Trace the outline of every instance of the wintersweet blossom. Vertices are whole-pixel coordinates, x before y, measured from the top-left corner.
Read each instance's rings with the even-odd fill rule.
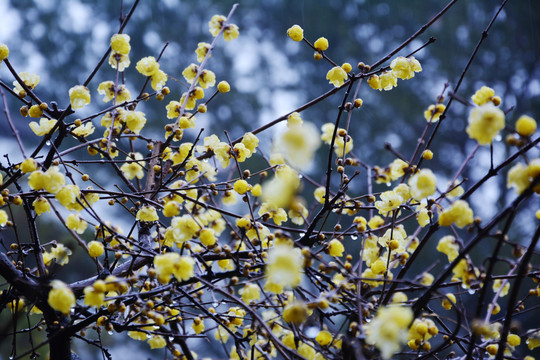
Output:
[[[440,117],[446,108],[447,107],[443,104],[431,104],[424,112],[424,116],[427,122],[437,122],[440,118]]]
[[[37,215],[40,215],[44,213],[49,212],[50,208],[50,205],[47,199],[43,197],[39,197],[34,200],[32,204]]]
[[[345,70],[341,67],[340,66],[336,66],[329,70],[326,76],[326,79],[329,80],[329,83],[334,85],[335,87],[339,87],[343,85],[345,80],[347,79],[347,74]]]
[[[79,234],[83,234],[84,233],[86,229],[88,224],[85,220],[81,218],[79,214],[71,214],[67,217],[66,222],[66,226],[70,229],[74,231]]]
[[[7,58],[8,58],[9,54],[9,50],[8,46],[2,43],[0,43],[0,62]]]
[[[168,75],[163,71],[160,68],[158,71],[154,73],[151,77],[151,86],[154,90],[158,91],[162,90],[166,83],[168,79]]]
[[[2,209],[0,209],[0,226],[3,227],[6,225],[9,218],[8,219],[8,215],[6,211]]]
[[[55,126],[58,120],[54,119],[41,118],[39,124],[38,123],[33,121],[29,123],[29,125],[33,132],[38,136],[43,136],[49,133]]]
[[[480,145],[491,144],[495,136],[498,135],[499,131],[503,129],[505,125],[505,113],[499,108],[490,103],[486,103],[486,104],[473,108],[470,113],[468,120],[468,124],[466,131],[470,138],[477,140]]]
[[[211,44],[204,42],[199,42],[195,51],[195,52],[197,56],[197,60],[200,64],[202,62],[207,55],[209,50],[210,50]]]
[[[521,115],[516,122],[515,127],[519,135],[527,137],[533,135],[535,132],[537,128],[537,124],[535,119],[527,115]]]
[[[160,282],[164,283],[168,283],[172,274],[178,281],[187,280],[193,276],[195,261],[191,256],[181,256],[177,253],[169,252],[162,255],[158,255],[154,257],[154,265],[157,271]]]
[[[449,226],[453,224],[461,228],[468,225],[472,224],[474,220],[473,216],[473,212],[470,208],[467,202],[463,200],[457,200],[448,208],[442,211],[439,217],[439,224],[442,226]]]
[[[132,131],[133,133],[138,134],[142,129],[146,123],[146,118],[144,113],[140,111],[127,111],[123,113],[121,118],[125,123],[128,129]]]
[[[438,251],[447,255],[449,262],[452,262],[459,254],[459,245],[454,236],[450,235],[446,236],[445,236],[439,240],[437,247],[437,251]]]
[[[522,163],[518,163],[512,167],[509,171],[507,175],[507,188],[513,187],[519,195],[526,190],[537,177],[540,176],[540,158],[535,158],[537,159],[530,160],[528,166]],[[538,193],[540,193],[540,185],[537,185],[533,190]]]
[[[98,241],[90,241],[87,246],[88,246],[89,255],[94,258],[101,256],[104,252],[104,247],[102,243]]]
[[[151,222],[159,220],[156,210],[153,206],[144,206],[137,212],[136,216],[136,220],[141,221],[147,222]]]
[[[91,100],[91,96],[88,88],[82,85],[78,85],[73,87],[69,90],[69,95],[72,109],[80,109],[89,104]]]
[[[396,58],[391,62],[390,67],[397,78],[406,80],[414,77],[416,72],[421,72],[422,68],[418,60],[412,56],[407,58],[401,56]]]
[[[238,292],[241,296],[243,301],[248,304],[252,302],[260,299],[260,291],[259,286],[253,283],[248,283],[244,286],[245,287]]]
[[[110,41],[111,47],[111,48],[114,52],[126,55],[130,52],[131,48],[130,43],[130,36],[126,34],[113,34]]]
[[[316,50],[320,51],[324,51],[328,49],[329,45],[329,44],[328,40],[324,37],[320,37],[314,42],[314,46]]]
[[[143,161],[143,155],[139,153],[131,153],[127,158],[126,156],[126,161],[120,168],[125,177],[130,180],[135,179],[133,178],[142,179],[144,176],[144,171],[145,161]]]
[[[375,346],[381,353],[382,359],[390,359],[395,353],[399,351],[401,347],[408,339],[408,328],[413,319],[413,311],[408,307],[396,305],[392,305],[379,308],[375,317],[365,326],[366,334],[366,342]]]
[[[304,122],[300,125],[290,127],[283,133],[277,139],[275,146],[285,157],[290,165],[301,170],[305,170],[309,168],[313,162],[314,156],[321,143],[319,130],[310,122]]]
[[[297,42],[302,41],[303,37],[303,29],[298,25],[293,25],[292,27],[287,30],[287,35],[293,40]]]
[[[300,249],[287,244],[280,244],[269,250],[265,271],[267,282],[265,288],[274,293],[281,293],[284,288],[294,288],[300,284],[303,274],[303,256]]]
[[[65,315],[69,314],[71,309],[75,304],[75,297],[72,291],[66,284],[59,280],[54,280],[50,282],[52,288],[49,292],[48,297],[48,302],[51,307],[55,310],[59,311]]]
[[[230,41],[237,38],[239,35],[239,29],[237,25],[233,24],[227,24],[224,29],[223,34],[224,40],[226,41]]]
[[[223,28],[224,24],[226,21],[226,17],[222,15],[213,15],[211,19],[208,24],[210,33],[215,37],[219,34],[220,30]]]
[[[148,77],[154,75],[159,69],[159,65],[156,60],[153,56],[149,56],[143,58],[137,62],[136,67],[137,71],[143,75]]]
[[[482,86],[479,90],[477,90],[473,96],[471,98],[476,105],[480,106],[485,104],[489,102],[495,95],[495,91],[491,88],[486,86]]]
[[[408,182],[410,189],[411,196],[415,199],[419,201],[429,196],[434,194],[436,190],[436,177],[430,169],[422,169],[411,177]]]
[[[25,72],[23,72],[18,74],[20,78],[24,83],[30,90],[34,89],[39,83],[40,79],[39,75],[31,73]],[[17,80],[16,80],[12,82],[14,86],[13,91],[18,94],[19,94],[24,91],[23,87],[21,86]]]

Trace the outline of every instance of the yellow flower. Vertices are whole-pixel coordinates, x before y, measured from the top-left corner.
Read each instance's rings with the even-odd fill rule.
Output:
[[[36,74],[32,74],[27,72],[23,72],[18,74],[21,79],[30,90],[34,89],[40,81],[40,77]],[[15,80],[13,83],[14,86],[13,91],[18,94],[24,90],[20,84]]]
[[[197,317],[193,321],[192,327],[196,334],[200,334],[201,332],[205,330],[205,326],[203,320]]]
[[[38,118],[42,116],[43,115],[43,111],[40,106],[36,104],[37,105],[32,105],[28,111],[29,116],[33,118]]]
[[[40,215],[49,211],[50,209],[50,205],[47,199],[42,197],[39,197],[34,200],[32,204],[37,215]]]
[[[128,55],[127,54],[123,54],[112,51],[108,61],[112,68],[114,69],[118,69],[119,72],[123,72],[130,64],[130,60]]]
[[[226,20],[226,17],[222,15],[213,15],[211,19],[208,24],[209,26],[209,30],[212,35],[212,36],[216,37],[219,33],[223,26]]]
[[[343,85],[345,80],[347,79],[347,74],[343,68],[339,66],[336,66],[328,71],[327,76],[326,74],[326,79],[330,81],[328,82],[332,84],[336,87],[339,87]]]
[[[69,229],[73,230],[79,234],[83,234],[87,227],[87,222],[83,219],[77,214],[71,214],[67,217],[66,221],[66,225]]]
[[[522,115],[517,121],[515,126],[517,131],[519,135],[527,137],[533,135],[535,132],[537,128],[537,124],[535,120],[531,117],[526,115]]]
[[[409,79],[415,76],[415,72],[419,72],[423,70],[422,69],[420,64],[417,59],[412,56],[407,58],[401,56],[396,58],[391,62],[390,67],[397,78],[402,79]]]
[[[195,52],[197,56],[197,61],[201,63],[203,61],[207,54],[211,46],[211,44],[204,42],[199,42],[195,51]]]
[[[450,310],[455,302],[456,304],[456,299],[455,295],[451,293],[447,293],[445,298],[444,298],[442,302],[442,306],[447,310]]]
[[[510,283],[508,281],[504,281],[501,279],[495,279],[492,288],[495,293],[502,287],[502,289],[500,292],[499,297],[503,297],[507,295],[510,287]],[[503,285],[504,282],[504,287]]]
[[[71,130],[74,135],[81,137],[85,137],[94,133],[95,129],[95,128],[91,121],[89,121],[84,124],[85,125],[81,125]]]
[[[50,252],[43,253],[43,257],[45,265],[49,265],[53,258],[57,264],[63,266],[69,263],[69,256],[73,253],[70,249],[66,247],[62,244],[58,244],[52,248]]]
[[[372,321],[365,326],[367,343],[375,346],[381,353],[382,359],[390,359],[401,348],[402,344],[406,342],[408,337],[408,329],[409,325],[413,319],[413,312],[409,307],[394,305],[379,308],[375,317]]]
[[[100,83],[98,87],[98,92],[100,95],[104,95],[103,102],[108,102],[114,98],[116,93],[116,103],[120,103],[131,100],[131,95],[128,89],[123,85],[119,85],[117,91],[115,91],[115,86],[113,81],[105,81]]]
[[[179,254],[170,252],[165,254],[155,256],[154,261],[154,265],[158,273],[160,281],[168,282],[171,275],[174,275],[178,281],[187,280],[193,276],[195,260],[189,256],[180,256]]]
[[[0,61],[4,60],[4,59],[8,58],[9,54],[9,49],[6,44],[0,43]]]
[[[126,162],[119,168],[127,179],[131,180],[136,177],[136,178],[141,179],[144,177],[144,171],[145,161],[142,161],[143,157],[141,153],[132,153],[126,158]]]
[[[168,227],[165,232],[165,236],[166,240],[171,242],[175,242],[179,244],[192,239],[197,233],[201,228],[197,222],[189,215],[186,214],[180,217],[174,217],[171,221],[171,226]]]
[[[7,212],[4,210],[0,209],[0,226],[3,227],[7,224],[8,218]]]
[[[72,87],[69,91],[71,106],[74,109],[78,109],[82,108],[90,103],[91,97],[90,93],[87,87],[80,85]]]
[[[300,125],[288,128],[282,135],[278,137],[275,144],[275,148],[284,155],[290,165],[298,169],[305,170],[309,168],[313,161],[315,153],[321,144],[319,131],[311,122],[305,122]]]
[[[318,334],[315,339],[321,346],[326,346],[330,344],[332,342],[333,338],[332,334],[329,331],[325,330],[321,330]]]
[[[104,303],[105,293],[102,291],[96,291],[95,287],[93,286],[88,286],[84,288],[84,295],[85,293],[84,304],[87,305],[97,307],[101,307],[105,302]]]
[[[465,226],[472,224],[474,220],[473,216],[473,212],[470,208],[467,202],[463,200],[456,200],[449,208],[444,210],[439,216],[439,224],[442,226],[449,226],[455,223],[458,227],[462,228]]]
[[[238,143],[234,145],[233,150],[236,155],[236,160],[239,162],[244,162],[247,158],[251,157],[252,153],[244,144],[245,143]]]
[[[180,212],[180,206],[179,202],[175,201],[168,201],[164,206],[162,211],[165,217],[172,217],[178,215]]]
[[[198,71],[198,65],[191,63],[193,64],[191,64],[183,70],[182,74],[188,83],[192,84],[193,82],[196,78]]]
[[[77,198],[79,197],[80,193],[80,189],[75,185],[67,185],[63,187],[56,193],[55,199],[56,198],[64,207],[68,208],[73,206],[73,204],[77,202]]]
[[[253,283],[247,283],[239,292],[243,301],[248,304],[252,302],[260,299],[260,291],[259,286]]]
[[[369,77],[367,81],[368,85],[375,90],[380,90],[381,88],[380,82],[380,78],[379,76],[374,74]]]
[[[226,41],[230,41],[237,38],[239,35],[239,29],[237,25],[233,24],[230,24],[226,25],[224,30],[223,32],[224,40]]]
[[[215,245],[216,241],[216,239],[215,234],[213,229],[202,229],[200,233],[199,237],[202,244],[206,246],[211,246]]]
[[[160,335],[152,335],[147,341],[150,346],[151,349],[161,348],[165,347],[167,343],[164,337]]]
[[[503,111],[490,103],[485,104],[474,108],[470,113],[468,120],[468,124],[466,131],[470,138],[477,140],[480,145],[484,145],[492,143],[493,139],[505,125],[505,115]]]
[[[328,49],[329,45],[329,43],[327,39],[323,37],[321,37],[315,41],[314,44],[315,49],[319,51],[324,51]]]
[[[159,69],[159,65],[156,60],[153,56],[149,56],[143,58],[137,62],[136,67],[137,71],[143,75],[148,77],[154,75]]]
[[[234,189],[238,194],[242,195],[246,193],[251,190],[252,186],[245,180],[241,179],[243,180],[237,180],[234,184]]]
[[[303,29],[298,25],[293,25],[292,27],[287,30],[287,35],[293,40],[297,42],[302,41],[303,39]]]
[[[104,247],[102,243],[98,241],[90,241],[88,244],[89,255],[94,258],[96,258],[100,256],[104,253]]]
[[[380,216],[377,215],[373,217],[368,221],[368,225],[371,229],[375,229],[378,228],[384,224],[384,219]]]
[[[226,81],[221,81],[220,83],[219,81],[217,88],[220,93],[226,93],[230,91],[230,86],[228,82]]]
[[[397,78],[394,72],[392,71],[386,71],[380,75],[380,86],[379,90],[383,90],[388,91],[397,86]]]
[[[479,105],[480,106],[485,104],[492,99],[495,95],[495,91],[491,88],[486,86],[482,86],[480,89],[475,92],[475,93],[471,98],[475,104]]]
[[[507,188],[513,187],[518,194],[520,194],[528,188],[530,184],[531,180],[529,177],[529,167],[522,163],[517,163],[510,169],[507,175]]]
[[[290,114],[289,114],[287,118],[287,127],[291,128],[296,127],[302,125],[303,121],[299,113],[298,112],[294,112]]]
[[[305,303],[298,301],[294,301],[286,306],[283,311],[283,320],[288,323],[296,324],[297,325],[301,324],[306,321],[307,317],[309,316],[307,307]]]
[[[53,129],[57,122],[57,120],[53,119],[42,118],[41,117],[39,125],[38,123],[33,121],[29,123],[29,125],[33,132],[38,136],[42,136],[47,134]]]
[[[38,166],[37,162],[32,158],[27,158],[21,163],[20,168],[23,173],[29,173],[34,171],[37,170]]]
[[[328,251],[330,255],[335,257],[339,257],[343,256],[344,248],[342,242],[337,239],[333,239],[329,242],[328,247]]]
[[[168,79],[168,78],[167,74],[163,71],[161,70],[156,71],[151,77],[151,86],[154,90],[158,91],[162,89],[165,85]]]
[[[275,285],[279,288],[293,288],[299,285],[301,281],[303,272],[303,256],[300,249],[287,244],[280,244],[269,250],[268,254],[268,258],[265,271],[267,279],[267,285],[270,284]]]
[[[281,225],[282,222],[287,221],[287,215],[284,209],[280,207],[277,206],[273,203],[264,202],[261,206],[258,212],[259,216],[268,215],[270,219],[271,217],[276,225]]]
[[[410,189],[411,196],[415,199],[419,201],[429,196],[434,194],[436,190],[436,177],[430,169],[422,169],[411,177],[408,182]]]
[[[436,250],[447,255],[449,262],[452,262],[459,254],[459,245],[457,242],[455,237],[451,235],[447,235],[449,236],[445,236],[439,240]]]
[[[51,283],[52,288],[48,295],[48,302],[51,307],[55,310],[59,311],[65,315],[69,314],[71,309],[75,304],[75,297],[72,291],[66,284],[59,280],[53,280]]]
[[[290,217],[291,222],[297,225],[303,225],[304,223],[304,219],[307,218],[308,214],[308,210],[307,209],[300,198],[295,198],[290,204],[290,208],[288,213],[289,219]],[[254,195],[254,191],[252,189],[252,195]]]
[[[444,111],[446,109],[445,105],[441,104],[435,104],[437,105],[431,104],[424,113],[424,116],[427,122],[437,122]]]
[[[130,36],[126,34],[114,34],[111,38],[111,47],[114,52],[126,55],[129,54],[131,47],[129,43],[130,40]]]
[[[380,201],[376,201],[374,205],[378,209],[380,214],[384,216],[389,212],[395,210],[401,205],[402,201],[401,197],[393,191],[391,189],[390,191],[386,191],[380,194]]]
[[[125,123],[128,129],[132,131],[133,133],[138,134],[142,129],[146,123],[145,113],[138,111],[127,111],[122,114],[122,119]]]
[[[64,175],[60,173],[57,166],[51,166],[44,174],[40,171],[36,171],[32,173],[29,180],[29,184],[33,189],[37,190],[43,188],[50,193],[55,193],[59,191],[61,187],[65,184],[65,180]],[[32,181],[32,177],[36,174],[36,178],[38,185],[42,180],[42,186],[38,188],[34,188],[31,183]]]
[[[140,221],[149,222],[158,221],[159,219],[156,210],[153,206],[144,206],[137,212],[136,216],[136,220]]]

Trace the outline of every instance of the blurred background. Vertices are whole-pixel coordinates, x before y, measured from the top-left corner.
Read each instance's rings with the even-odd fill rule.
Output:
[[[230,132],[232,139],[289,112],[334,87],[324,78],[331,65],[313,59],[313,51],[303,43],[295,43],[287,37],[286,30],[295,23],[302,27],[306,38],[312,42],[323,35],[331,45],[325,53],[338,64],[350,61],[355,71],[358,61],[373,64],[409,37],[443,8],[447,2],[430,0],[387,1],[337,0],[327,1],[241,0],[231,21],[240,27],[240,38],[230,42],[220,41],[208,64],[220,80],[228,80],[233,91],[225,96],[219,96],[210,104],[208,114],[198,115],[198,126],[206,129],[204,134]],[[414,79],[399,82],[398,87],[388,92],[375,91],[363,84],[358,95],[364,100],[364,107],[352,115],[350,133],[354,140],[354,153],[365,163],[384,167],[396,157],[384,148],[386,142],[409,159],[426,124],[423,112],[441,93],[446,82],[453,89],[479,38],[502,2],[489,0],[471,1],[461,0],[398,55],[406,55],[419,47],[431,37],[437,38],[435,42],[415,55],[424,69]],[[121,1],[101,0],[90,1],[66,0],[0,0],[0,41],[10,47],[10,60],[18,72],[36,73],[42,78],[35,92],[46,102],[56,101],[62,109],[69,104],[68,90],[86,79],[108,47],[110,36],[118,31]],[[482,85],[491,86],[502,99],[502,108],[509,111],[507,125],[512,126],[520,115],[527,114],[539,120],[540,110],[540,2],[532,0],[509,1],[499,16],[465,78],[458,95],[467,99]],[[131,36],[131,65],[125,72],[127,86],[133,96],[138,93],[145,79],[135,70],[135,64],[141,57],[158,55],[167,42],[167,47],[160,62],[162,68],[170,77],[171,93],[162,104],[152,101],[141,105],[140,110],[147,112],[147,127],[160,135],[167,120],[165,106],[170,100],[177,100],[185,89],[181,71],[196,59],[194,51],[199,41],[212,42],[207,23],[213,14],[227,14],[235,2],[227,0],[172,1],[141,1],[124,32]],[[454,103],[431,146],[436,158],[427,165],[435,172],[443,188],[476,144],[464,134],[469,110],[464,104]],[[471,199],[476,214],[486,220],[517,195],[506,188],[505,175],[487,181]],[[302,117],[319,127],[328,122],[334,122],[341,99],[340,92],[302,113]],[[69,118],[83,117],[106,108],[97,92],[98,83],[105,80],[114,80],[115,71],[105,63],[89,86],[93,98],[92,104]],[[482,147],[461,177],[469,179],[464,187],[483,176],[490,167],[489,147]],[[27,125],[31,119],[19,116],[20,101],[8,97],[9,109],[28,149],[37,140]],[[10,161],[22,160],[3,114],[0,121],[0,154],[10,153]],[[308,175],[317,181],[323,179],[327,147],[322,146]],[[533,224],[525,216],[512,231],[512,239],[530,239]],[[127,346],[132,352],[139,343],[118,341],[111,349],[114,358],[125,358]],[[496,164],[516,150],[501,143],[493,149]],[[352,195],[366,194],[366,176],[360,176],[351,187]],[[261,135],[262,150],[269,156],[273,129]],[[2,65],[0,79],[9,85],[14,80]],[[93,350],[78,340],[74,349],[87,354]],[[79,275],[66,267],[64,277],[76,279]],[[142,358],[148,346],[141,342],[137,358]],[[123,14],[127,13],[134,1],[124,1]],[[185,140],[193,140],[197,131],[186,132]],[[105,343],[110,344],[116,338],[103,333]],[[385,184],[374,189],[386,190]],[[308,187],[306,197],[314,190]],[[1,344],[4,350],[11,344]]]

